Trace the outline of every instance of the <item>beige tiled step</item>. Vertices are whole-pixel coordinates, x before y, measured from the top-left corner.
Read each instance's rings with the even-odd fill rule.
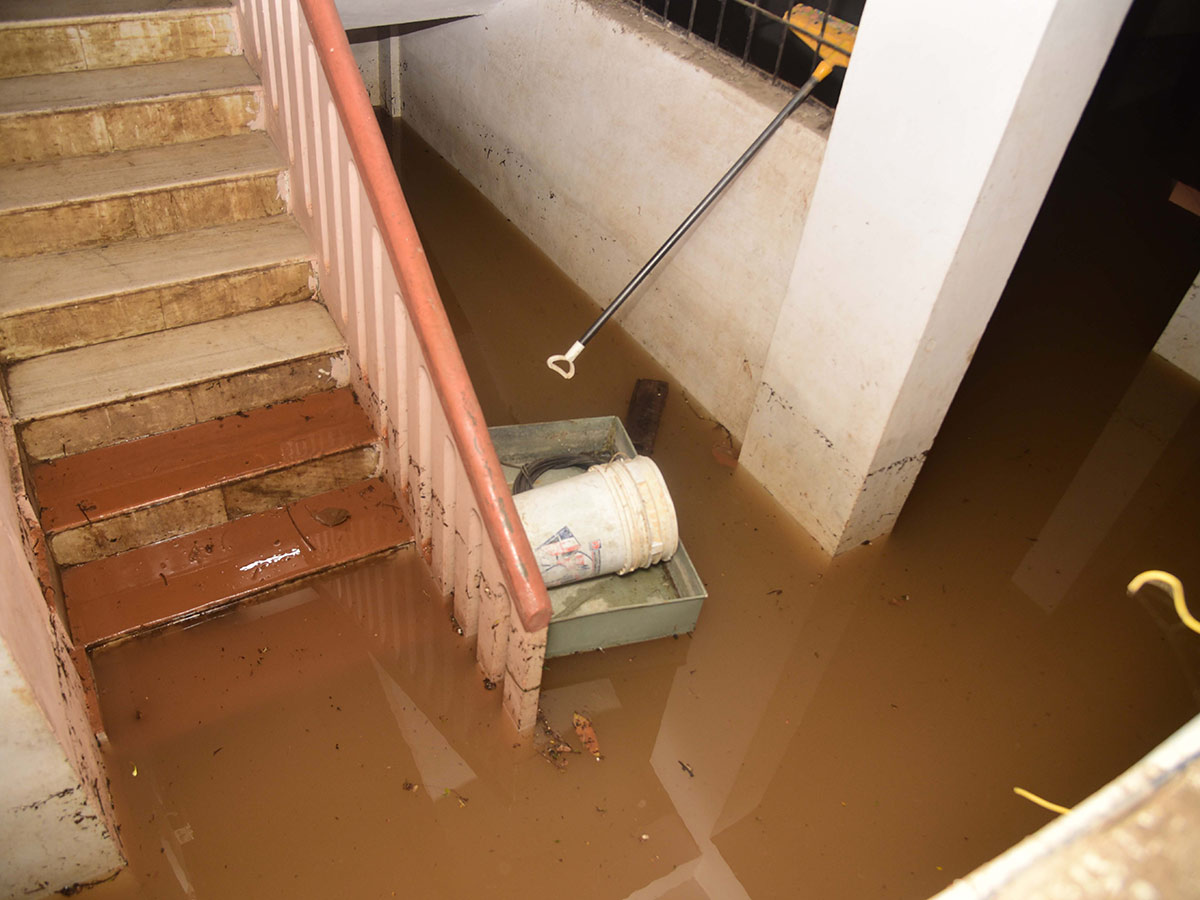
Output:
[[[256,76],[242,57],[218,57],[110,69],[0,79],[0,165],[36,161],[186,142],[236,134],[249,130],[259,113],[261,89]]]
[[[170,328],[310,298],[313,292],[311,249],[303,232],[290,217],[278,216],[142,240],[126,241],[107,246],[52,255],[0,260],[0,359],[13,360]]]
[[[0,78],[68,71],[91,70],[191,58],[201,58],[236,54],[240,49],[229,3],[168,0],[46,0],[6,0],[0,7]]]
[[[284,211],[277,184],[285,168],[266,134],[256,132],[202,141],[93,156],[0,167],[0,258],[87,247],[135,237],[148,237],[279,214]]]
[[[26,451],[34,460],[49,459],[156,433],[347,384],[344,341],[324,307],[313,301],[307,301],[47,355],[13,364],[8,371],[9,399]]]

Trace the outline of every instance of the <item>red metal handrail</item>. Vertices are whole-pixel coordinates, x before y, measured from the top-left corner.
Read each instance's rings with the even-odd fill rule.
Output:
[[[513,595],[511,600],[525,630],[533,632],[548,625],[551,613],[550,602],[529,542],[519,519],[475,393],[445,311],[411,215],[333,0],[298,0],[308,22],[336,106],[340,114],[365,192],[369,197],[384,244],[395,269],[403,297],[470,484],[478,500],[482,522]]]

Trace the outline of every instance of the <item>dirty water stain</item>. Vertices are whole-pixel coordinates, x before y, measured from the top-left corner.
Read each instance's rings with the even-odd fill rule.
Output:
[[[1160,313],[1096,315],[1085,324],[1043,300],[1071,274],[1050,270],[1063,247],[1053,234],[1040,258],[1034,238],[1012,280],[1019,295],[1002,306],[893,535],[829,562],[750,477],[719,464],[711,451],[724,437],[673,385],[654,452],[678,507],[682,537],[711,593],[693,635],[549,661],[542,700],[550,726],[571,742],[573,712],[591,719],[605,759],[572,754],[561,772],[510,730],[417,555],[405,552],[195,624],[98,653],[95,666],[111,743],[105,748],[132,869],[92,896],[499,897],[927,897],[1048,822],[1052,815],[1012,795],[1014,784],[1072,806],[1126,768],[1200,709],[1200,644],[1175,627],[1167,601],[1152,591],[1127,599],[1123,585],[1142,568],[1165,568],[1200,586],[1200,394],[1195,383],[1145,356]],[[600,332],[570,384],[545,370],[544,357],[567,346],[596,314],[594,305],[470,187],[411,134],[393,135],[407,194],[490,425],[624,413],[636,378],[670,378],[615,327]]]

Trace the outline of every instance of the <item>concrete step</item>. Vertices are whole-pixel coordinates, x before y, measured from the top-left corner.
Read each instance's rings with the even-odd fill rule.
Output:
[[[13,364],[8,370],[9,398],[20,437],[31,461],[54,459],[346,385],[348,376],[344,341],[325,308],[315,301],[306,301],[46,355]]]
[[[257,132],[183,144],[0,167],[0,257],[12,257],[90,247],[126,239],[149,237],[281,214],[285,207],[278,188],[285,167],[267,135]]]
[[[312,298],[315,282],[309,242],[297,224],[285,215],[142,240],[125,241],[107,246],[52,255],[0,259],[0,338],[0,361],[14,361],[52,352],[180,326]]]
[[[382,481],[373,479],[178,538],[67,569],[61,578],[74,642],[90,649],[111,640],[195,616],[221,606],[347,563],[412,544],[412,533],[401,518],[396,498]]]
[[[102,69],[183,59],[236,55],[240,47],[229,3],[176,0],[6,0],[0,11],[0,78],[60,72]]]
[[[0,165],[55,159],[202,140],[242,133],[254,127],[260,110],[261,85],[242,57],[216,57],[92,71],[30,76],[0,80]]]
[[[31,472],[49,545],[59,566],[77,565],[266,510],[373,477],[378,468],[377,434],[347,387],[227,417],[37,465]]]

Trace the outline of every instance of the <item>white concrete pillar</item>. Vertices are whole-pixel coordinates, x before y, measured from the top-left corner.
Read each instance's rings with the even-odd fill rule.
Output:
[[[868,3],[740,459],[831,554],[890,531],[955,393],[1123,20],[1130,0],[1021,0],[1000,4],[915,0],[907,3]]]
[[[1154,347],[1156,353],[1194,378],[1200,380],[1200,273],[1199,273]]]

